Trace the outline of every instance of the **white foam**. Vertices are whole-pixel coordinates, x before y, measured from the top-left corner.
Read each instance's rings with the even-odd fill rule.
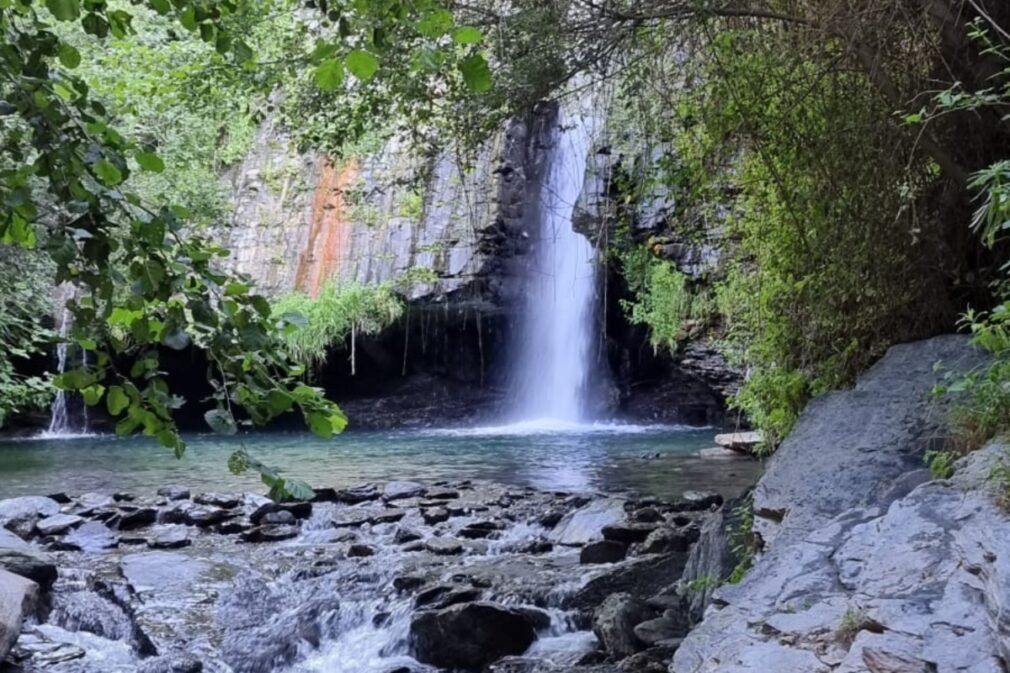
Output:
[[[582,423],[552,418],[541,418],[508,424],[460,428],[436,429],[426,430],[419,433],[438,436],[471,437],[558,435],[619,434],[639,434],[698,430],[703,428],[679,425],[645,424],[629,424],[614,422],[604,422]]]

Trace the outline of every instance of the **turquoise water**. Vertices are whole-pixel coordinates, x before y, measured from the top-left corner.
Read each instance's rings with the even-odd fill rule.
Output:
[[[574,491],[587,490],[626,491],[671,498],[688,489],[706,489],[734,496],[757,479],[758,463],[700,460],[697,451],[712,444],[713,430],[663,426],[579,425],[546,428],[535,424],[470,429],[391,432],[349,432],[328,441],[303,433],[256,433],[232,437],[195,435],[188,437],[188,451],[180,461],[147,439],[106,436],[0,441],[0,497],[54,493],[117,492],[149,493],[166,484],[186,485],[196,491],[264,490],[255,475],[232,476],[226,465],[229,454],[241,447],[263,462],[280,469],[285,476],[300,478],[317,487],[341,487],[365,481],[403,480],[480,479],[543,489]]]

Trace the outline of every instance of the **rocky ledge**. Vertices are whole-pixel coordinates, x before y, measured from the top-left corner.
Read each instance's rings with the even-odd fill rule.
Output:
[[[723,501],[717,494],[687,493],[673,501],[516,489],[489,483],[395,483],[317,490],[315,502],[279,503],[252,494],[192,493],[184,487],[163,488],[154,497],[121,493],[17,498],[0,501],[0,660],[7,659],[5,671],[69,673],[194,673],[198,671],[257,673],[312,670],[399,673],[440,669],[518,671],[615,669],[630,671],[663,669],[688,629],[687,604],[676,588],[695,543]]]
[[[1010,464],[1010,447],[998,441],[959,461],[954,479],[934,481],[923,467],[923,453],[943,442],[946,409],[929,395],[940,374],[933,367],[938,361],[946,370],[965,371],[981,360],[960,337],[943,337],[895,348],[850,391],[830,394],[812,403],[753,491],[754,533],[765,547],[741,583],[715,589],[702,623],[685,638],[670,664],[671,673],[1004,673],[1010,668],[1010,517],[997,504],[997,491],[1010,487],[994,478],[998,466]]]

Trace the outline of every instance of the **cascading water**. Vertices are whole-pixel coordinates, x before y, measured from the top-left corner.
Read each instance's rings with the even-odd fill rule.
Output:
[[[41,437],[53,439],[84,436],[88,434],[88,420],[86,406],[81,413],[82,427],[73,427],[69,405],[70,397],[65,390],[58,390],[52,406],[50,422],[47,430],[42,433]],[[62,374],[67,371],[68,363],[69,345],[67,341],[72,325],[73,315],[66,306],[66,302],[71,298],[76,290],[72,285],[64,285],[59,288],[57,293],[58,319],[58,334],[60,339],[56,347],[58,373]],[[86,352],[82,351],[82,364],[87,364]]]
[[[573,230],[573,211],[582,189],[591,142],[591,129],[585,117],[561,110],[553,133],[552,148],[541,193],[539,225],[533,258],[532,272],[527,285],[525,322],[513,386],[516,420],[527,422],[538,421],[545,424],[576,423],[586,418],[592,336],[592,323],[596,293],[595,252],[589,240]]]

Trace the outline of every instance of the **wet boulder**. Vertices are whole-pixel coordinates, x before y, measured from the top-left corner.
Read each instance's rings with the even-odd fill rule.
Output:
[[[593,631],[605,650],[616,659],[627,657],[645,648],[645,644],[635,633],[636,626],[653,618],[656,614],[644,601],[626,593],[618,593],[608,596],[595,612],[593,619]]]
[[[627,546],[620,542],[609,540],[605,540],[597,542],[591,543],[582,548],[580,555],[580,564],[596,564],[615,563],[624,560],[627,552]]]
[[[681,639],[686,635],[690,628],[687,616],[684,612],[670,609],[664,612],[662,616],[642,622],[634,627],[634,633],[639,640],[649,646],[674,647],[679,646]]]
[[[366,483],[335,491],[333,498],[335,502],[352,505],[375,500],[380,497],[380,493],[374,484]]]
[[[0,526],[15,533],[23,538],[29,537],[35,529],[36,524],[39,520],[59,514],[60,506],[56,501],[46,497],[27,496],[0,500]]]
[[[32,553],[7,549],[0,549],[0,569],[27,579],[35,583],[44,592],[48,592],[58,577],[58,572],[56,566],[46,558],[43,558]]]
[[[420,662],[447,669],[479,670],[505,656],[523,654],[536,639],[536,632],[528,617],[517,611],[492,603],[468,603],[453,606],[437,611],[422,611],[414,616],[410,629],[412,655]]]
[[[5,659],[19,636],[23,620],[34,613],[37,606],[39,588],[35,583],[25,578],[0,569],[0,663]]]
[[[439,537],[435,537],[427,540],[424,544],[425,549],[434,554],[442,556],[449,556],[462,554],[463,550],[462,543],[458,540],[453,538]]]
[[[555,544],[568,545],[582,545],[602,539],[602,529],[606,526],[617,524],[624,521],[625,517],[624,501],[616,498],[608,498],[595,501],[565,515],[561,519],[548,534],[548,539]]]
[[[654,523],[637,523],[631,523],[615,524],[604,526],[601,531],[604,539],[620,542],[626,544],[636,543],[645,541],[647,537],[657,529],[658,525]]]
[[[171,501],[189,500],[191,494],[189,489],[185,487],[176,485],[159,488],[157,494]]]
[[[637,549],[638,554],[657,554],[675,552],[687,552],[693,542],[697,540],[699,532],[697,528],[687,529],[679,529],[668,527],[661,527],[652,532]]]
[[[427,490],[423,485],[417,482],[407,481],[393,481],[386,484],[382,493],[382,498],[387,501],[391,501],[403,499],[421,497],[425,495]]]
[[[185,528],[174,526],[157,532],[148,542],[148,546],[153,549],[176,549],[188,546],[192,543]]]

